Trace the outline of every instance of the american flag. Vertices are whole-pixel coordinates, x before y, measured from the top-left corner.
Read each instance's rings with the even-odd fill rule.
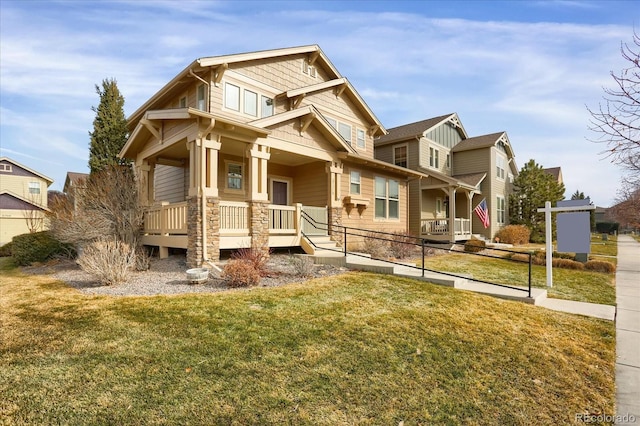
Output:
[[[475,207],[474,211],[478,216],[483,224],[484,228],[488,228],[490,224],[489,213],[486,201],[486,197]]]

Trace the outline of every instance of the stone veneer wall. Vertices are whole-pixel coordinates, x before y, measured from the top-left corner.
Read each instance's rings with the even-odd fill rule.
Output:
[[[202,230],[201,198],[196,196],[186,198],[188,203],[187,234],[188,239],[187,258],[187,267],[192,268],[202,266],[203,247]],[[219,198],[215,197],[207,197],[206,212],[207,238],[207,254],[210,261],[219,261],[220,246],[219,233]]]
[[[200,210],[200,198],[196,196],[187,197],[187,236],[188,240],[187,247],[187,267],[192,268],[201,266],[202,254],[202,216]]]
[[[261,201],[250,201],[250,221],[251,245],[253,250],[266,250],[268,255],[269,247],[269,203]]]
[[[329,224],[334,225],[342,225],[342,207],[328,208],[329,219]],[[330,230],[331,239],[343,247],[344,234],[343,233],[343,228],[339,227]]]

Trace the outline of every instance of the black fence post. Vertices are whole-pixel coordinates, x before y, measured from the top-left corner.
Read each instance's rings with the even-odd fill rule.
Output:
[[[344,253],[345,259],[347,256],[347,229],[348,228],[344,227]]]
[[[531,298],[532,296],[532,288],[531,290],[532,282],[532,254],[533,253],[529,252],[529,256],[528,275],[528,297]]]

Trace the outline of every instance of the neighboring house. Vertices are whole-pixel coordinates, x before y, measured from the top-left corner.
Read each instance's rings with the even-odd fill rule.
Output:
[[[563,178],[562,174],[561,167],[555,167],[551,168],[547,168],[543,169],[543,171],[549,174],[554,177],[554,178],[559,184],[563,184]]]
[[[453,242],[470,239],[473,233],[491,239],[500,228],[508,223],[508,197],[514,177],[518,173],[511,145],[505,132],[475,137],[468,136],[456,113],[445,115],[389,129],[387,134],[377,139],[375,143],[375,158],[423,173],[422,179],[410,181],[409,212],[410,232],[430,240]],[[485,198],[490,220],[490,226],[485,228],[473,210]]]
[[[63,189],[64,194],[72,201],[74,206],[74,210],[77,209],[78,196],[82,191],[85,186],[87,180],[90,175],[86,173],[72,172],[67,172],[65,183]]]
[[[386,130],[349,81],[342,76],[317,45],[196,59],[128,118],[130,136],[119,156],[134,160],[142,198],[149,208],[145,217],[144,244],[160,246],[160,256],[166,256],[169,247],[187,248],[187,262],[191,266],[218,259],[220,250],[247,247],[301,246],[303,233],[319,233],[302,216],[311,215],[319,222],[379,230],[403,231],[407,229],[407,181],[420,173],[374,159],[374,138],[385,134]]]
[[[10,242],[14,236],[43,230],[45,226],[45,211],[47,211],[47,189],[52,184],[53,180],[7,157],[0,157],[0,246]]]

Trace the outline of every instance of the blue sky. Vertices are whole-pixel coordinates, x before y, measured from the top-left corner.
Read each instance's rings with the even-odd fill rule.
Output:
[[[62,190],[66,171],[87,172],[89,133],[99,100],[94,87],[106,78],[115,78],[125,98],[125,114],[131,113],[195,58],[318,43],[343,76],[347,77],[387,128],[457,111],[469,135],[475,136],[507,130],[520,169],[531,157],[545,167],[562,167],[568,197],[578,189],[602,207],[613,204],[622,171],[599,154],[605,146],[587,141],[595,136],[588,130],[589,116],[585,106],[596,107],[603,97],[602,87],[612,87],[611,71],[617,72],[627,65],[620,55],[620,42],[632,42],[634,25],[640,29],[640,5],[631,1],[390,1],[285,1],[281,2],[257,1],[60,1],[0,0],[0,156],[7,156],[56,180],[50,189]]]

